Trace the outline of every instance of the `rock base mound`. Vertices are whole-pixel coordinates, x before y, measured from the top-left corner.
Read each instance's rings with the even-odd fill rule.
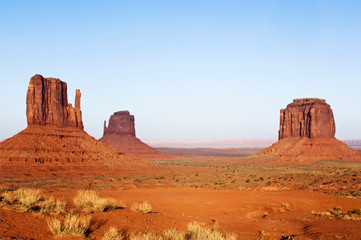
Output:
[[[288,138],[282,139],[271,146],[262,150],[254,155],[255,156],[264,158],[269,159],[275,159],[274,163],[281,163],[304,164],[311,164],[316,161],[326,160],[357,161],[361,161],[361,153],[349,147],[344,143],[334,138],[314,138],[312,139],[304,137],[292,137]]]
[[[96,140],[81,129],[71,128],[61,128],[54,126],[30,126],[25,129],[14,136],[0,143],[0,163],[2,176],[14,176],[28,174],[32,175],[41,169],[43,172],[42,176],[63,175],[67,172],[60,173],[61,171],[71,169],[76,171],[75,175],[85,175],[95,173],[95,169],[103,169],[117,168],[121,171],[133,171],[141,169],[154,167],[154,165],[144,160],[129,158],[115,149],[107,145]]]

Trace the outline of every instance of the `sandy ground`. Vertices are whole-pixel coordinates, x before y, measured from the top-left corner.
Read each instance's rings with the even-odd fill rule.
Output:
[[[361,234],[361,221],[338,219],[334,217],[324,217],[313,215],[311,211],[320,212],[331,210],[335,207],[340,207],[345,211],[361,207],[361,199],[338,197],[324,194],[299,191],[272,192],[268,191],[249,191],[215,190],[177,188],[162,188],[160,189],[130,189],[126,190],[118,189],[104,190],[99,192],[102,197],[110,197],[125,202],[127,207],[123,209],[118,209],[100,213],[92,213],[93,223],[90,229],[89,238],[98,239],[112,226],[129,234],[131,233],[146,232],[159,233],[166,229],[175,228],[181,230],[185,230],[187,223],[194,221],[203,222],[209,224],[216,223],[221,231],[225,232],[236,233],[239,239],[280,239],[284,236],[296,235],[298,239],[358,239]],[[47,227],[45,216],[1,209],[1,223],[0,234],[2,239],[53,239]],[[64,197],[69,204],[73,204],[71,200],[76,194],[76,190],[62,189],[46,189],[43,194]],[[130,211],[131,203],[147,201],[153,205],[153,212],[147,214]]]

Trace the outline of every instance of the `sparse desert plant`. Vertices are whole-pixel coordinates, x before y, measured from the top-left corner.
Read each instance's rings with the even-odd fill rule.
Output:
[[[280,209],[281,212],[289,211],[290,209],[289,210],[290,205],[287,203],[282,203]]]
[[[17,194],[15,191],[7,191],[2,194],[2,202],[6,204],[12,204],[18,199]]]
[[[152,211],[152,207],[151,204],[146,201],[142,202],[144,203],[134,203],[131,208],[131,210],[135,211],[136,212],[150,213]]]
[[[79,190],[76,196],[73,200],[75,205],[80,209],[90,212],[95,210],[101,212],[105,211],[106,209],[110,209],[114,208],[114,204],[115,200],[112,199],[100,198],[97,192],[93,190]]]
[[[62,229],[61,222],[59,219],[53,218],[52,219],[48,219],[47,222],[49,229],[53,235],[62,235],[63,233]]]
[[[33,209],[35,207],[36,203],[38,203],[41,198],[40,191],[39,189],[31,189],[21,188],[15,191],[15,192],[17,196],[17,199],[21,204],[20,208],[25,211],[29,211]]]
[[[135,235],[131,235],[130,240],[235,240],[237,239],[236,235],[232,234],[223,234],[214,227],[210,227],[200,223],[196,222],[192,222],[187,225],[186,232],[179,231],[175,229],[166,230],[161,234],[144,233]]]
[[[91,222],[91,216],[87,216],[83,215],[82,216],[76,215],[67,215],[64,221],[64,222],[63,226],[58,218],[54,218],[47,220],[47,222],[49,229],[52,233],[54,235],[64,236],[67,235],[71,235],[79,237],[86,237],[88,229],[89,229]]]
[[[167,229],[169,230],[165,230],[163,234],[164,238],[164,239],[169,240],[181,240],[185,239],[185,234],[182,232],[175,229]]]
[[[145,233],[141,234],[133,235],[130,237],[130,240],[163,240],[163,237],[160,235],[149,233]]]
[[[55,213],[60,214],[61,214],[65,213],[66,201],[63,199],[58,199],[57,198],[55,207],[54,209]]]
[[[51,196],[51,197],[43,199],[45,200],[39,203],[40,211],[43,214],[47,212],[52,210],[56,205],[56,201],[55,201],[54,197]]]
[[[67,215],[64,222],[64,229],[65,233],[81,237],[85,237],[88,230],[90,226],[91,222],[91,216],[86,216],[84,215],[80,216],[76,215]]]
[[[236,240],[236,235],[233,234],[229,235],[220,233],[217,228],[210,228],[197,222],[192,222],[187,225],[187,228],[186,239],[191,240]]]
[[[112,227],[111,226],[107,232],[106,232],[102,238],[102,240],[123,240],[124,238],[124,236],[115,229],[117,228]]]

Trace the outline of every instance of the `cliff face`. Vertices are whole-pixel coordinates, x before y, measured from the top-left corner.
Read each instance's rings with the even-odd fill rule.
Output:
[[[28,126],[35,125],[51,125],[59,127],[70,127],[83,129],[82,116],[80,106],[80,90],[76,90],[75,107],[68,103],[67,94],[67,84],[56,78],[45,78],[40,75],[36,75],[31,78],[28,89],[26,100],[27,110],[26,110]]]
[[[121,152],[132,155],[144,158],[153,158],[168,157],[167,155],[160,152],[144,143],[136,137],[135,132],[135,121],[134,116],[129,114],[129,111],[118,111],[113,114],[109,119],[109,124],[107,128],[105,120],[104,122],[104,132],[103,137],[98,140],[102,142],[112,146]]]
[[[104,135],[109,134],[128,135],[135,136],[135,131],[134,116],[129,114],[129,111],[119,111],[114,113],[115,114],[110,117],[108,127],[106,127],[106,121],[104,121]]]
[[[290,137],[297,137],[320,138],[334,138],[335,132],[335,124],[332,110],[325,100],[316,98],[305,98],[301,99],[294,99],[292,103],[287,106],[286,109],[280,109],[280,119],[279,140]]]

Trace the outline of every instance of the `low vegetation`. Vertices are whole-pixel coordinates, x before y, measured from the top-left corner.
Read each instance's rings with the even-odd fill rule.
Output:
[[[79,190],[76,196],[73,200],[75,205],[80,209],[89,212],[97,211],[101,212],[115,208],[115,200],[113,199],[103,198],[99,197],[98,193],[96,191],[92,190]]]
[[[341,207],[336,207],[332,210],[328,210],[323,212],[316,212],[312,211],[311,213],[318,216],[322,216],[335,217],[346,220],[361,220],[361,208],[357,208],[344,212],[342,211]]]
[[[152,211],[152,207],[151,204],[146,201],[142,203],[134,203],[131,208],[131,210],[135,211],[136,212],[150,213]]]
[[[56,218],[48,219],[47,222],[49,229],[53,235],[62,236],[68,235],[72,235],[78,237],[86,237],[91,223],[91,216],[79,215],[67,215],[64,220],[63,225],[60,219]]]
[[[237,239],[236,235],[232,234],[225,234],[220,232],[217,228],[208,226],[197,222],[192,222],[187,225],[187,229],[185,232],[179,231],[175,229],[166,230],[161,234],[157,234],[145,233],[131,236],[129,240],[235,240]]]
[[[116,228],[112,227],[109,228],[109,229],[104,235],[102,239],[103,240],[123,240],[124,238],[123,234],[117,231]]]
[[[20,188],[14,191],[7,191],[2,194],[2,202],[4,206],[10,208],[19,209],[26,212],[39,212],[44,215],[51,214],[60,214],[65,212],[65,208],[66,204],[65,200],[61,199],[56,199],[51,196],[43,196],[39,189]]]

